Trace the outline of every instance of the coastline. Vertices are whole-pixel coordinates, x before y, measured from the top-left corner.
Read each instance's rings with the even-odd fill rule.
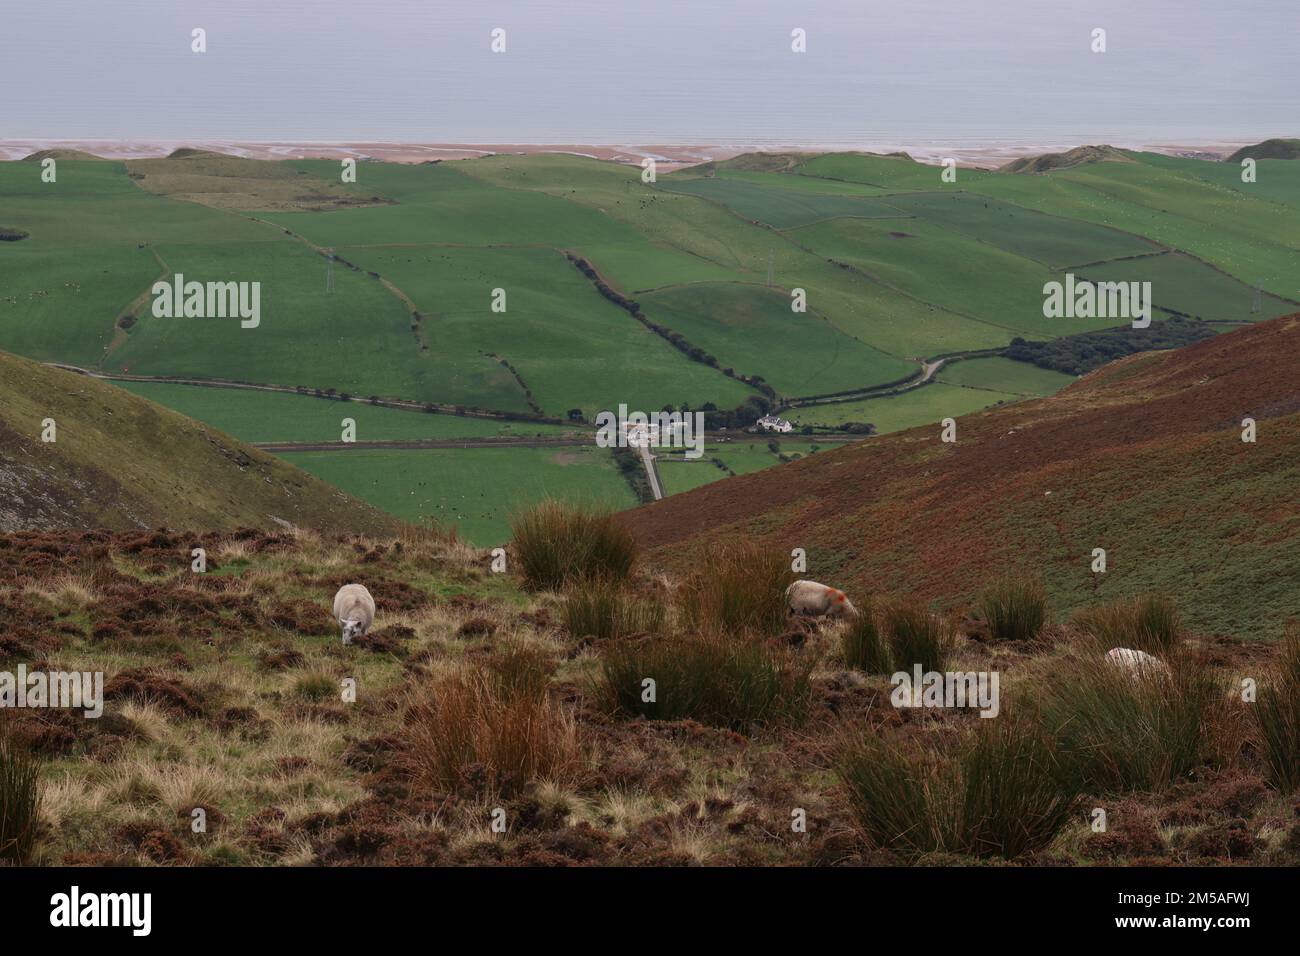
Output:
[[[936,164],[946,157],[954,157],[962,167],[995,168],[1014,159],[1054,153],[1089,144],[1081,142],[1000,145],[980,147],[945,147],[940,145],[881,142],[798,145],[778,144],[533,144],[337,142],[259,142],[228,140],[117,140],[40,138],[0,140],[0,160],[19,160],[35,152],[50,149],[81,150],[111,160],[165,157],[176,148],[187,147],[254,159],[372,159],[390,162],[416,163],[462,159],[498,154],[563,153],[637,165],[647,158],[654,158],[660,167],[669,171],[751,152],[783,152],[814,153],[854,151],[877,153],[905,152],[920,162]],[[1212,141],[1156,144],[1115,141],[1108,144],[1120,148],[1211,160],[1221,159],[1248,142]]]

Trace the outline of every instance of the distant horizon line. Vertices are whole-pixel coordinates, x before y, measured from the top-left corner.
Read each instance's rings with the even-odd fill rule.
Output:
[[[144,137],[122,138],[70,137],[17,137],[0,139],[0,161],[22,160],[33,153],[53,149],[80,149],[108,161],[163,158],[176,149],[188,147],[247,159],[286,160],[351,158],[403,163],[462,159],[504,154],[558,153],[636,165],[649,159],[672,168],[730,159],[742,154],[768,152],[821,153],[833,152],[904,153],[922,163],[941,163],[949,157],[964,165],[995,167],[1019,159],[1059,153],[1080,147],[1107,146],[1119,149],[1220,160],[1240,148],[1279,137],[1213,139],[1189,136],[1157,143],[1134,141],[1131,137],[1060,139],[1045,136],[1040,139],[1001,140],[992,136],[977,145],[957,145],[925,137],[898,141],[874,137],[870,140],[787,143],[776,141],[731,143],[719,142],[538,142],[434,141],[362,139],[250,139],[219,137]]]
[[[496,140],[470,139],[384,139],[364,136],[321,139],[288,138],[267,139],[233,136],[51,136],[0,136],[0,145],[38,142],[135,144],[209,142],[255,145],[335,146],[369,144],[388,146],[435,147],[476,146],[594,146],[612,148],[648,146],[813,149],[838,148],[865,148],[863,141],[838,140],[793,142],[772,140],[676,139],[632,139],[584,140],[575,138],[554,140],[528,139]],[[1220,146],[1240,143],[1245,145],[1270,139],[1296,138],[1284,135],[1265,135],[1258,138],[1235,136],[1212,138],[1204,135],[1164,137],[1161,142],[1134,143],[1130,133],[1110,137],[1088,137],[1068,144],[1046,142],[1047,138],[990,136],[982,141],[990,148],[1013,146],[1033,147],[1131,144],[1123,148],[1141,146]],[[905,139],[875,139],[865,142],[867,146],[894,146],[906,142],[928,148],[951,144],[958,140],[972,141],[970,136],[947,139],[920,137]],[[970,145],[961,148],[986,148]]]

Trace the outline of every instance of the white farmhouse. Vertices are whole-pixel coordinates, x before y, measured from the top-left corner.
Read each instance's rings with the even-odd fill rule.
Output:
[[[782,419],[774,415],[765,415],[757,420],[757,424],[762,427],[765,431],[773,431],[785,433],[793,431],[794,425],[787,420]]]

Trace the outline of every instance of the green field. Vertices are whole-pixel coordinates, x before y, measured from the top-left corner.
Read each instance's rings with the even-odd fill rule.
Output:
[[[964,360],[944,365],[935,376],[938,382],[978,389],[983,389],[1025,396],[1041,396],[1053,394],[1076,380],[1073,376],[998,356],[992,356]]]
[[[747,474],[780,464],[782,454],[791,459],[814,453],[814,449],[820,450],[834,446],[805,442],[781,442],[779,438],[764,436],[750,440],[746,439],[706,444],[703,457],[693,460],[687,459],[679,453],[657,453],[657,466],[665,495],[677,494],[730,476]],[[775,441],[779,451],[774,453],[769,447],[769,441]]]
[[[520,437],[564,434],[571,430],[563,426],[523,421],[508,421],[378,407],[358,402],[345,402],[298,395],[162,383],[114,382],[120,387],[251,442],[324,442],[340,440],[342,418],[354,419],[356,441],[405,440],[515,436]]]
[[[891,218],[899,215],[899,210],[887,202],[868,196],[845,195],[830,191],[788,188],[780,184],[776,174],[770,174],[766,181],[740,180],[725,178],[702,178],[675,182],[663,188],[715,201],[747,219],[768,224],[780,229],[796,227],[827,219],[844,217],[863,218]]]
[[[502,544],[509,538],[509,517],[514,511],[549,497],[616,509],[633,507],[638,501],[616,467],[610,451],[592,446],[554,449],[515,448],[503,449],[436,450],[293,452],[282,455],[288,462],[394,515],[427,526],[431,521],[443,528],[455,527],[461,536],[482,547]]]
[[[431,164],[361,163],[357,183],[341,183],[333,160],[266,162],[215,157],[119,162],[60,161],[57,183],[41,183],[38,163],[0,162],[0,225],[29,235],[0,245],[0,348],[38,359],[145,376],[226,379],[566,419],[610,408],[753,409],[768,388],[780,399],[866,390],[906,379],[924,358],[1003,348],[1015,337],[1043,340],[1113,325],[1114,319],[1046,319],[1042,287],[1068,270],[1093,280],[1150,281],[1156,306],[1211,322],[1251,321],[1300,310],[1294,265],[1300,260],[1300,162],[1261,160],[1256,184],[1241,183],[1238,165],[1133,153],[1032,176],[959,168],[956,183],[944,183],[939,166],[859,153],[739,157],[641,181],[641,168],[563,154],[509,155]],[[482,451],[302,453],[301,462],[399,515],[461,520],[470,535],[500,536],[501,514],[464,505],[455,495],[531,496],[542,485],[628,505],[633,495],[611,463],[583,453],[561,466],[548,450],[518,449]],[[253,441],[333,441],[344,416],[357,419],[359,440],[529,435],[554,431],[546,426],[329,403],[310,397],[145,383],[129,389]],[[1051,393],[1070,379],[997,357],[951,362],[930,385],[887,397],[791,409],[799,424],[873,423],[881,432],[931,423],[1003,401]],[[190,280],[260,282],[261,323],[245,330],[236,319],[153,317],[150,287],[177,272]],[[665,486],[672,493],[725,473],[711,464],[663,462]],[[720,452],[737,473],[778,461],[762,446]],[[571,256],[590,262],[607,294],[574,266]],[[796,288],[806,296],[806,312],[790,309]]]
[[[880,434],[931,424],[937,429],[943,418],[957,417],[1001,403],[1015,401],[1024,396],[1018,394],[983,388],[970,388],[938,381],[889,397],[800,407],[788,410],[786,416],[798,425],[836,425],[851,422],[872,423]]]
[[[1048,215],[972,193],[954,190],[945,192],[917,193],[891,197],[890,202],[905,212],[939,225],[949,230],[1055,268],[1158,251],[1159,246],[1148,240],[1105,227]]]
[[[1131,260],[1113,262],[1080,270],[1079,275],[1098,281],[1150,281],[1154,305],[1166,310],[1207,320],[1257,321],[1294,312],[1298,307],[1269,294],[1260,294],[1259,311],[1255,311],[1254,288],[1187,255],[1175,253]]]
[[[720,363],[745,374],[761,376],[783,395],[809,395],[850,389],[865,378],[875,378],[896,365],[886,355],[839,330],[820,314],[792,312],[790,296],[755,285],[700,283],[645,295],[641,300],[651,316],[717,357]]]

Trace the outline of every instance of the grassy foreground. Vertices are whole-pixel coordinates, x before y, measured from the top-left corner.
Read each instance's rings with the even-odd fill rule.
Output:
[[[1140,684],[1095,671],[1096,639],[1083,625],[1039,623],[1041,594],[997,592],[997,620],[881,603],[886,652],[903,669],[926,633],[943,633],[947,668],[1001,673],[1003,716],[985,721],[970,709],[896,709],[879,659],[841,651],[841,628],[782,621],[779,596],[788,572],[752,547],[727,549],[709,567],[728,583],[726,602],[699,576],[672,582],[637,565],[626,577],[572,583],[566,593],[524,591],[513,571],[525,555],[512,545],[507,572],[492,573],[489,554],[437,537],[331,538],[308,532],[158,533],[15,534],[0,539],[0,603],[10,624],[0,641],[0,667],[103,670],[108,701],[102,719],[55,710],[0,712],[0,737],[36,756],[41,801],[28,861],[37,864],[259,865],[426,864],[952,864],[1008,857],[1027,863],[1300,863],[1300,830],[1293,813],[1294,709],[1274,694],[1265,720],[1222,689],[1250,676],[1283,694],[1296,680],[1268,645],[1179,633],[1174,679],[1147,700]],[[375,629],[353,646],[343,646],[328,609],[335,588],[347,581],[364,581],[379,604]],[[1107,770],[1077,780],[1089,763],[1055,764],[1072,741]],[[1147,757],[1173,740],[1180,761],[1149,768]],[[1062,705],[1090,715],[1080,727],[1055,726]],[[906,781],[929,779],[922,803],[906,798]],[[208,549],[207,572],[189,570],[194,545]],[[658,701],[646,703],[642,681],[658,676]],[[1106,831],[1091,828],[1095,808],[1106,810]],[[907,820],[926,821],[925,832],[893,829]]]

